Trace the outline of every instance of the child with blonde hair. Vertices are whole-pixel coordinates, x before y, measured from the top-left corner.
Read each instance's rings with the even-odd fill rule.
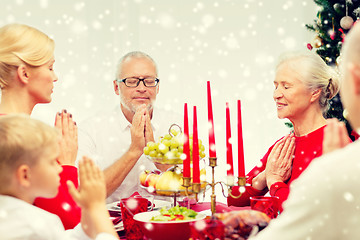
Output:
[[[38,120],[32,119],[25,115],[15,114],[6,116],[0,117],[0,235],[2,239],[105,239],[118,239],[105,204],[106,191],[103,173],[95,165],[91,160],[85,157],[79,163],[80,186],[77,191],[72,181],[67,182],[70,194],[82,210],[81,217],[81,223],[74,229],[65,231],[59,217],[32,205],[36,197],[53,197],[57,194],[60,183],[60,174],[62,169],[57,160],[60,153],[59,141],[61,136],[56,129]]]

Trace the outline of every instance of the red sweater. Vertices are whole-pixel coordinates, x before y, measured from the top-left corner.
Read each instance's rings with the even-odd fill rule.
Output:
[[[295,150],[292,168],[292,172],[291,176],[288,181],[284,182],[278,182],[271,185],[270,190],[270,196],[278,196],[280,203],[280,211],[282,211],[282,203],[287,199],[289,192],[289,187],[292,181],[298,178],[301,174],[308,166],[313,159],[322,155],[323,130],[325,126],[324,126],[304,136],[300,137],[295,137]],[[265,195],[269,191],[267,187],[261,191],[256,189],[251,186],[247,186],[245,191],[240,198],[236,199],[229,197],[228,200],[228,205],[239,206],[249,206],[250,202],[249,198],[252,196],[258,196]],[[252,179],[260,173],[265,170],[267,159],[272,149],[275,144],[270,147],[270,148],[265,155],[261,160],[261,164],[250,171],[247,175],[247,183],[251,185],[252,183]],[[238,187],[234,187],[233,192],[235,196],[239,194]]]
[[[68,188],[66,182],[69,180],[73,182],[76,188],[78,185],[78,175],[77,168],[73,166],[62,166],[63,170],[60,176],[60,184],[57,196],[51,199],[40,198],[36,198],[34,204],[36,206],[59,216],[63,224],[65,229],[71,229],[75,227],[79,223],[81,219],[81,210],[72,198],[68,191]]]

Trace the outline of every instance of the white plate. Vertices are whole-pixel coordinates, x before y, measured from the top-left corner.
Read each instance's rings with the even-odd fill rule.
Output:
[[[106,205],[108,210],[119,212],[121,212],[121,210],[120,206],[117,206],[119,202],[120,201],[116,202],[110,203]]]
[[[154,206],[155,205],[153,209],[154,210],[158,210],[162,208],[163,207],[170,208],[172,207],[172,203],[167,201],[161,200],[156,200],[155,198],[154,202]]]
[[[154,203],[155,206],[154,206],[153,210],[158,210],[164,207],[170,208],[172,205],[172,203],[167,201],[161,200],[156,200],[155,198]],[[107,209],[113,211],[117,212],[121,212],[121,208],[118,205],[119,202],[115,202],[107,204]]]

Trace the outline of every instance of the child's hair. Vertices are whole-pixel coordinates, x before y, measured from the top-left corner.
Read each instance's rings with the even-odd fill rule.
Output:
[[[24,114],[11,114],[13,115],[1,116],[0,119],[0,182],[2,186],[8,183],[8,178],[12,172],[22,164],[26,164],[32,166],[36,164],[38,159],[40,158],[43,152],[47,150],[46,148],[55,144],[58,144],[59,140],[59,134],[56,129],[38,120],[32,119],[28,116]]]

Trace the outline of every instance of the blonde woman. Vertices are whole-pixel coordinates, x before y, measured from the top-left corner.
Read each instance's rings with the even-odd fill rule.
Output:
[[[254,167],[247,175],[248,177],[247,182],[252,186],[246,187],[246,192],[238,199],[228,198],[228,204],[236,206],[246,206],[250,204],[249,198],[252,196],[260,196],[270,192],[270,195],[279,197],[281,205],[287,199],[289,192],[289,185],[306,169],[313,159],[322,155],[323,130],[326,124],[326,120],[324,116],[328,108],[328,101],[336,95],[339,89],[339,84],[338,77],[335,71],[324,62],[319,56],[311,52],[306,53],[289,53],[281,57],[276,69],[273,98],[276,104],[278,117],[281,119],[287,118],[293,125],[293,132],[277,141],[274,145],[271,146],[265,155],[261,160],[260,166]]]
[[[0,115],[22,113],[30,115],[35,105],[39,103],[47,103],[51,102],[51,95],[57,78],[53,66],[55,61],[54,56],[54,41],[45,34],[34,28],[26,25],[18,24],[9,24],[0,28],[0,84],[1,92]],[[78,183],[77,169],[74,165],[77,153],[77,130],[76,123],[72,120],[72,115],[63,110],[62,112],[56,114],[55,126],[62,132],[61,144],[61,153],[58,161],[62,166],[63,170],[61,174],[61,184],[58,195],[52,199],[35,199],[35,205],[58,215],[61,219],[66,229],[72,228],[80,222],[81,213],[79,208],[68,193],[66,181],[71,180],[77,187]]]

